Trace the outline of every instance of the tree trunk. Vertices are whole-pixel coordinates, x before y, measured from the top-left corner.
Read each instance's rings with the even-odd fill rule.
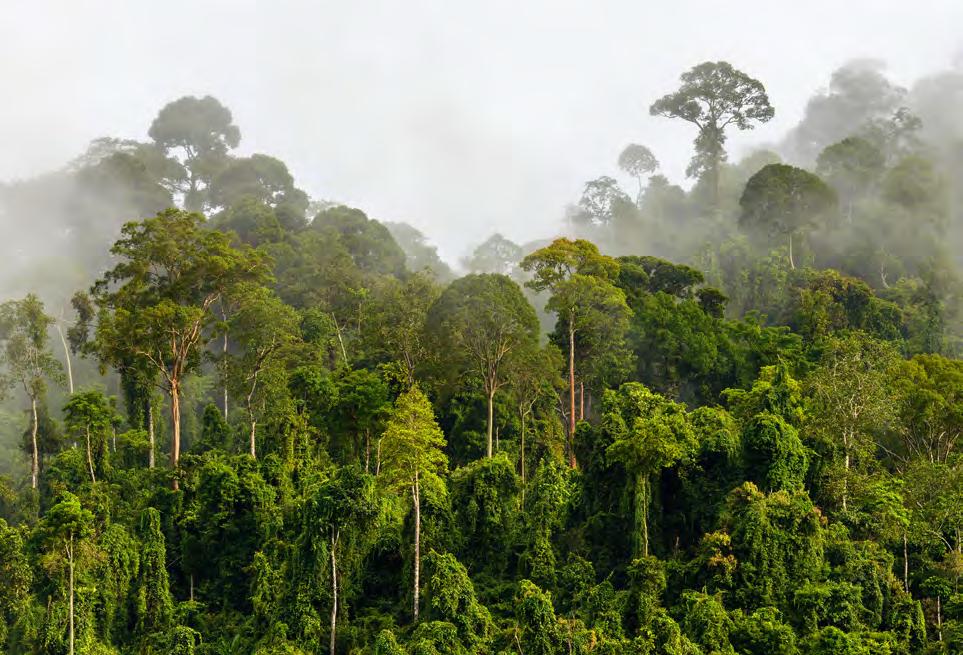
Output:
[[[349,365],[345,346],[340,328],[335,315],[332,313],[332,317],[336,330],[337,337],[339,342],[343,357],[345,366]]]
[[[906,531],[904,529],[903,538],[903,557],[904,561],[903,566],[903,573],[904,591],[909,594],[909,582],[908,584],[909,572],[908,547],[908,540]]]
[[[493,457],[493,406],[495,389],[493,384],[488,384],[487,403],[487,443],[486,454],[489,459]]]
[[[850,467],[850,453],[847,451],[844,457],[844,468],[845,470],[843,484],[842,508],[845,513],[847,510],[848,482],[848,478]]]
[[[413,622],[417,624],[419,615],[420,571],[420,493],[418,474],[416,470],[412,489],[415,518],[414,551],[413,614]]]
[[[73,533],[69,538],[67,549],[69,569],[69,655],[74,655],[75,647],[74,610],[74,562]]]
[[[575,335],[574,316],[570,316],[569,323],[569,389],[570,393],[569,438],[569,463],[571,468],[576,468],[576,461],[574,449],[574,440],[576,423],[575,408],[575,348],[574,341]]]
[[[176,475],[176,469],[179,463],[180,449],[180,409],[179,386],[179,380],[172,380],[170,383],[170,389],[172,428],[171,455],[171,465],[174,470],[173,485],[173,489],[177,490],[179,486]]]
[[[649,485],[647,477],[643,475],[639,475],[636,484],[636,524],[637,535],[641,536],[642,555],[647,557],[649,553],[648,517],[649,495]]]
[[[250,455],[256,459],[256,420],[253,407],[253,399],[258,383],[258,379],[259,369],[255,369],[253,376],[253,380],[252,385],[245,399],[245,404],[250,424]]]
[[[365,429],[365,474],[369,473],[370,465],[370,452],[371,448],[370,439],[370,431],[367,429]]]
[[[585,399],[584,384],[584,380],[580,380],[579,385],[579,420],[584,420],[585,416]]]
[[[63,332],[59,322],[55,322],[54,325],[58,333],[64,349],[68,383],[68,390],[70,395],[73,395],[74,391],[74,386],[72,372],[72,365],[69,348]]]
[[[377,442],[376,449],[375,475],[376,476],[380,475],[381,457],[381,448],[382,442],[380,437]]]
[[[937,623],[938,641],[941,642],[943,641],[942,628],[942,622],[941,599],[938,593],[936,597],[937,609]]]
[[[521,502],[522,508],[524,508],[525,494],[526,468],[525,470],[525,425],[526,413],[521,411],[520,416],[521,429],[520,432],[520,466],[521,488]]]
[[[331,543],[332,590],[333,598],[331,616],[330,655],[335,655],[336,649],[336,628],[338,605],[338,582],[336,552],[337,546],[339,539],[339,532],[332,526]]]
[[[722,146],[717,144],[713,154],[712,173],[712,199],[714,212],[717,216],[721,214],[720,197],[720,161],[719,150]]]
[[[792,232],[789,232],[788,247],[788,256],[791,269],[795,271],[795,267],[793,255],[793,236]]]
[[[36,490],[38,486],[39,470],[39,458],[38,435],[38,421],[37,402],[36,397],[31,397],[32,419],[32,424],[31,428],[32,440],[32,463],[31,472],[32,488]]]
[[[223,389],[223,412],[225,421],[228,421],[228,389],[226,380]],[[228,338],[227,331],[224,332],[222,346],[222,358],[226,367],[226,360],[228,348]],[[226,316],[222,311],[222,318],[226,323]]]
[[[153,409],[153,404],[149,393],[147,399],[147,413],[149,444],[149,458],[148,465],[151,470],[155,467],[155,453],[156,449],[155,438],[155,431]]]
[[[90,429],[88,425],[85,430],[86,440],[86,456],[92,483],[96,483],[95,471],[94,467],[90,434]]]

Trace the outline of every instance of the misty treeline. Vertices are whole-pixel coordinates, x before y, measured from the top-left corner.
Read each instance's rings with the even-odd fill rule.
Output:
[[[900,89],[871,61],[840,68],[782,143],[731,162],[726,139],[770,120],[775,112],[762,82],[724,62],[705,62],[682,74],[678,88],[652,101],[651,114],[691,125],[693,143],[688,190],[660,175],[657,154],[631,142],[566,210],[558,238],[520,245],[496,233],[452,269],[411,225],[380,223],[358,209],[310,198],[276,157],[236,154],[242,135],[229,110],[213,97],[184,97],[161,108],[143,141],[103,138],[59,172],[2,186],[7,303],[0,305],[3,404],[0,431],[0,653],[409,654],[872,655],[963,652],[963,461],[957,447],[963,425],[959,256],[963,167],[962,71],[951,71]]]

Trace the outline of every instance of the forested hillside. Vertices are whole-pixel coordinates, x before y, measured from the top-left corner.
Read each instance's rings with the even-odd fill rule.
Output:
[[[183,97],[163,107],[140,140],[101,138],[60,171],[0,185],[0,210],[7,224],[0,329],[0,654],[111,654],[876,655],[963,653],[963,380],[961,307],[963,136],[946,127],[963,81],[958,71],[903,90],[870,65],[842,67],[782,143],[731,162],[726,138],[772,119],[775,109],[762,82],[723,61],[694,66],[651,105],[651,114],[690,125],[694,142],[687,189],[665,178],[648,146],[631,143],[566,211],[556,235],[525,245],[495,234],[458,263],[442,261],[429,238],[407,223],[380,222],[356,207],[308,197],[279,158],[237,153],[242,135],[228,108],[213,97]]]

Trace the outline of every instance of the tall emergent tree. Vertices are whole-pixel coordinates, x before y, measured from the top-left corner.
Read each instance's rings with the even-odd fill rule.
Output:
[[[465,370],[469,370],[481,379],[487,402],[487,429],[486,456],[490,459],[493,455],[494,400],[496,392],[507,382],[505,368],[524,351],[537,347],[539,323],[534,310],[517,284],[503,274],[470,274],[452,282],[433,305],[428,315],[428,329],[436,335],[441,351],[465,358]]]
[[[102,360],[109,363],[113,355],[121,351],[144,362],[158,374],[170,399],[172,428],[171,463],[176,468],[180,455],[180,393],[184,377],[199,367],[202,348],[211,337],[211,327],[217,319],[213,309],[216,302],[242,284],[264,282],[269,275],[265,262],[260,255],[248,247],[232,245],[230,235],[204,228],[202,215],[170,208],[152,218],[126,224],[111,251],[120,261],[94,285],[92,292],[100,309],[96,337],[97,351]]]
[[[206,204],[206,189],[211,183],[215,175],[228,163],[228,151],[238,146],[241,137],[239,128],[234,124],[231,111],[212,96],[202,97],[186,96],[167,104],[162,108],[150,126],[148,133],[158,147],[171,157],[176,153],[182,154],[183,172],[177,177],[186,179],[186,185],[179,189],[184,193],[185,206],[191,210],[201,210]]]
[[[417,624],[419,609],[421,554],[421,491],[424,484],[442,484],[438,478],[447,468],[447,458],[442,450],[446,444],[444,436],[436,421],[430,401],[416,385],[397,398],[393,415],[389,421],[382,440],[382,473],[389,484],[398,490],[409,488],[412,495],[414,518],[413,620]]]
[[[39,476],[38,417],[38,405],[46,392],[46,380],[61,381],[63,368],[47,347],[48,329],[53,321],[44,311],[43,303],[34,294],[29,294],[23,300],[6,302],[0,308],[0,357],[6,369],[2,381],[3,389],[19,385],[30,402],[31,412],[31,437],[32,447],[31,484],[33,489],[37,489]]]
[[[691,178],[708,175],[714,205],[718,210],[719,194],[719,168],[726,158],[725,145],[727,129],[731,124],[741,130],[753,129],[755,123],[765,123],[775,115],[762,83],[724,61],[701,63],[681,75],[681,85],[678,90],[655,101],[650,108],[650,115],[682,119],[697,126],[698,134],[695,140],[695,153],[686,172]]]
[[[571,240],[562,238],[543,248],[528,255],[521,264],[524,270],[533,272],[533,278],[525,284],[536,291],[548,291],[552,294],[546,307],[556,314],[566,337],[569,358],[569,459],[572,466],[576,463],[571,441],[574,437],[576,420],[575,387],[576,333],[588,337],[600,331],[607,331],[613,337],[612,328],[625,331],[630,313],[623,290],[615,286],[614,281],[618,277],[619,265],[617,261],[600,253],[595,245],[585,240]]]

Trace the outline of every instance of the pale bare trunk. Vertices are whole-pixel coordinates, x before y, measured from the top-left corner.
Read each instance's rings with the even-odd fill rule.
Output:
[[[520,432],[520,466],[521,488],[521,504],[524,509],[525,495],[525,483],[526,479],[525,460],[525,424],[526,414],[523,410],[520,414],[521,429]]]
[[[576,461],[574,449],[574,441],[576,421],[575,408],[575,349],[574,340],[575,336],[574,315],[569,319],[569,390],[570,394],[569,437],[569,463],[572,468],[576,468]]]
[[[89,426],[85,429],[86,443],[86,456],[92,483],[96,483],[94,464],[93,460],[91,439]]]
[[[941,603],[941,599],[938,594],[936,598],[937,608],[937,623],[938,641],[943,642],[942,627],[942,618]]]
[[[421,522],[420,509],[420,491],[418,474],[416,470],[412,489],[415,518],[414,551],[413,613],[413,622],[417,624],[419,616],[420,574],[420,526]]]
[[[842,508],[845,513],[847,510],[848,483],[848,479],[850,467],[850,456],[847,451],[844,458],[844,463],[845,471],[843,483]]]
[[[258,383],[258,375],[259,371],[255,370],[253,374],[253,382],[245,401],[250,425],[250,454],[252,458],[256,458],[256,420],[253,407],[253,399]]]
[[[336,651],[336,626],[338,606],[338,581],[336,551],[339,538],[339,532],[332,526],[331,545],[332,593],[331,625],[330,646],[330,655],[335,655]]]
[[[73,535],[71,534],[69,540],[68,548],[69,580],[69,655],[74,655],[75,647],[74,609],[74,560]]]
[[[252,458],[256,458],[256,426],[257,422],[253,417],[250,421],[250,454]]]
[[[147,402],[147,412],[148,426],[149,446],[148,465],[150,469],[155,468],[155,453],[156,449],[155,438],[155,430],[153,410],[153,404],[150,395],[148,395]]]
[[[334,314],[332,312],[332,318],[335,326],[338,339],[342,353],[345,365],[347,366],[348,362],[345,345],[342,336],[341,330]]]
[[[370,452],[371,448],[370,439],[370,431],[366,429],[365,432],[365,474],[369,473],[370,465]]]
[[[228,390],[226,381],[223,388],[223,412],[225,421],[228,421]],[[226,366],[226,360],[228,348],[228,340],[227,331],[224,332],[222,346],[222,357]],[[226,322],[226,317],[223,318]]]
[[[72,365],[70,351],[62,329],[59,322],[55,322],[54,325],[59,335],[64,350],[68,384],[68,390],[71,396],[74,392],[74,386],[72,372]]]
[[[380,438],[377,440],[376,453],[375,474],[376,476],[380,474],[381,457],[381,448],[382,442]]]
[[[38,435],[38,421],[37,402],[36,397],[31,397],[32,419],[32,425],[31,429],[32,439],[32,465],[31,472],[32,488],[36,490],[38,486],[39,470],[39,458]]]
[[[487,404],[487,442],[486,455],[489,459],[493,457],[493,410],[494,394],[495,392],[493,383],[488,385]]]
[[[174,491],[180,487],[175,473],[179,462],[180,450],[180,412],[179,381],[173,380],[170,384],[171,414],[172,424],[171,459],[171,465],[174,470],[173,485]]]
[[[903,536],[903,559],[904,557],[903,573],[904,591],[909,594],[909,570],[908,547],[908,539],[906,531],[904,529]]]
[[[792,270],[796,269],[793,256],[793,236],[792,232],[789,233],[788,248],[788,254],[790,266]]]

